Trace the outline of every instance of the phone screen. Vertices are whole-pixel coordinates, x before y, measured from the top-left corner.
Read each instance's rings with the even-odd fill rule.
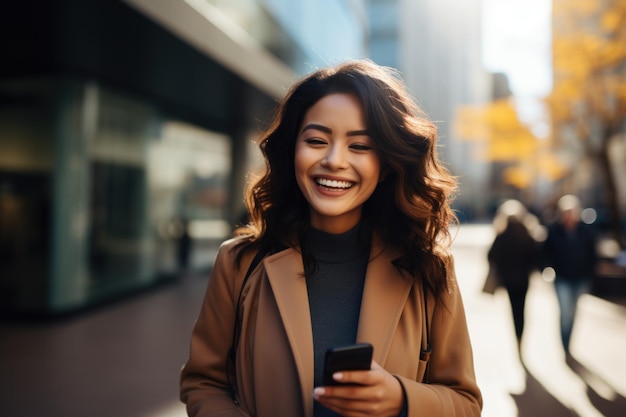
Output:
[[[341,371],[354,370],[369,370],[371,365],[373,350],[373,346],[368,343],[359,343],[352,345],[344,346],[328,349],[325,356],[324,373],[323,383],[325,386],[330,385],[336,385],[341,384],[332,378],[333,373]]]

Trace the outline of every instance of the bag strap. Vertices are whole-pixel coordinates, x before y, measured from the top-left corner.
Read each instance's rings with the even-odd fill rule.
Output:
[[[426,336],[426,349],[422,346],[420,349],[420,360],[426,361],[426,368],[422,383],[423,382],[428,383],[428,370],[430,358],[432,351],[432,347],[430,341],[430,328],[427,299],[428,297],[425,284],[422,279],[422,283],[424,302],[425,328]]]
[[[231,373],[235,373],[236,353],[239,341],[240,329],[242,322],[239,316],[240,307],[243,290],[252,272],[264,258],[268,251],[262,248],[257,251],[257,252],[251,262],[246,273],[239,289],[235,312],[235,321],[231,345],[228,355],[227,377],[229,388],[231,398],[235,404],[239,404],[237,388],[236,382],[231,380]]]

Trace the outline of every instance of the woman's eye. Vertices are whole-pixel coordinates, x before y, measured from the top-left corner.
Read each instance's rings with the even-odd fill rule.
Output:
[[[362,144],[354,144],[350,146],[353,149],[359,151],[367,151],[373,149],[373,147],[371,146],[366,145]]]
[[[304,140],[307,144],[314,145],[324,145],[326,142],[323,140],[319,138],[308,138]]]

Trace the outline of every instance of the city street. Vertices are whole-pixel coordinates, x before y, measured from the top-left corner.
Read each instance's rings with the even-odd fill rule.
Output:
[[[439,414],[455,414],[450,396],[478,399],[475,384],[465,384],[473,363],[483,402],[481,417],[626,417],[626,1],[458,0],[293,1],[147,0],[95,1],[63,0],[50,2],[7,2],[0,17],[0,34],[5,40],[0,78],[0,417],[186,417],[186,406],[180,401],[181,371],[189,358],[192,333],[205,298],[208,347],[194,343],[194,352],[209,358],[192,376],[218,371],[217,381],[198,382],[224,391],[239,382],[241,402],[256,415],[267,403],[272,417],[312,410],[313,387],[305,383],[319,377],[324,347],[355,339],[349,331],[362,324],[358,342],[372,342],[382,364],[413,379],[432,367],[439,386],[413,383],[441,405]],[[483,291],[489,267],[488,255],[500,216],[511,234],[501,253],[521,253],[523,258],[497,265],[502,276],[512,279],[534,256],[535,240],[524,238],[528,251],[519,249],[521,224],[559,222],[564,228],[528,230],[534,239],[550,238],[540,255],[557,269],[563,323],[571,323],[574,289],[562,291],[560,279],[595,275],[590,291],[579,298],[570,345],[564,353],[554,279],[535,270],[528,285],[523,339],[517,338],[508,294],[505,288]],[[278,250],[283,240],[306,249],[300,258],[284,253],[266,264],[280,273],[253,274],[248,286],[238,285],[249,265],[226,265],[223,282],[212,281],[210,296],[204,297],[221,243],[244,229],[264,237],[250,246]],[[453,227],[451,248],[458,288],[428,281],[437,278],[434,243],[426,237],[454,212],[463,223]],[[410,269],[416,280],[405,299],[393,296],[397,285],[384,262],[395,250],[402,245],[395,267]],[[404,388],[410,417],[452,417],[430,414],[428,397]],[[392,251],[377,253],[372,264],[360,247],[376,247],[380,239]],[[421,335],[433,351],[430,368],[425,367],[419,344]],[[412,303],[424,288],[433,288],[433,303]],[[455,290],[451,315],[439,314],[450,306],[437,296]],[[517,324],[523,308],[510,285]],[[468,332],[459,319],[459,294],[463,302]],[[385,304],[397,308],[392,320],[384,317]],[[572,216],[590,228],[569,227]],[[327,239],[326,232],[347,230],[351,232]],[[435,314],[426,315],[421,308],[436,305]],[[523,206],[509,212],[509,198]],[[211,395],[211,408],[223,408]],[[509,229],[511,214],[520,222]],[[472,396],[459,388],[472,385]]]
[[[558,308],[552,284],[534,276],[529,290],[526,307],[526,328],[522,343],[523,366],[519,361],[507,293],[500,289],[493,295],[481,293],[481,288],[487,272],[486,253],[493,236],[490,226],[461,226],[454,245],[457,275],[464,297],[475,357],[477,377],[484,396],[483,417],[532,417],[549,416],[614,417],[626,415],[626,361],[623,354],[626,350],[626,307],[589,295],[584,295],[579,304],[578,319],[573,334],[571,350],[574,359],[568,366],[560,343],[558,325]]]
[[[189,336],[206,286],[206,276],[190,275],[168,285],[62,320],[40,323],[0,323],[0,353],[2,374],[0,394],[0,416],[5,417],[26,417],[46,415],[64,417],[184,417],[184,407],[178,400],[178,374],[187,354]],[[529,292],[526,312],[527,327],[523,342],[524,366],[519,362],[507,296],[501,290],[492,295],[482,293],[481,289],[487,269],[486,250],[493,237],[490,226],[461,226],[454,245],[457,275],[464,299],[474,351],[477,377],[484,396],[484,417],[623,417],[626,409],[626,362],[623,357],[626,347],[626,309],[623,303],[612,303],[590,295],[581,299],[578,322],[574,330],[572,352],[575,360],[567,365],[559,343],[556,299],[551,284],[535,276]]]

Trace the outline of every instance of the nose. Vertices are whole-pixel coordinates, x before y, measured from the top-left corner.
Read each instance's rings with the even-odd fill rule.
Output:
[[[332,170],[341,169],[345,169],[348,164],[347,158],[347,154],[346,150],[338,146],[330,146],[325,156],[321,161],[321,165]]]

